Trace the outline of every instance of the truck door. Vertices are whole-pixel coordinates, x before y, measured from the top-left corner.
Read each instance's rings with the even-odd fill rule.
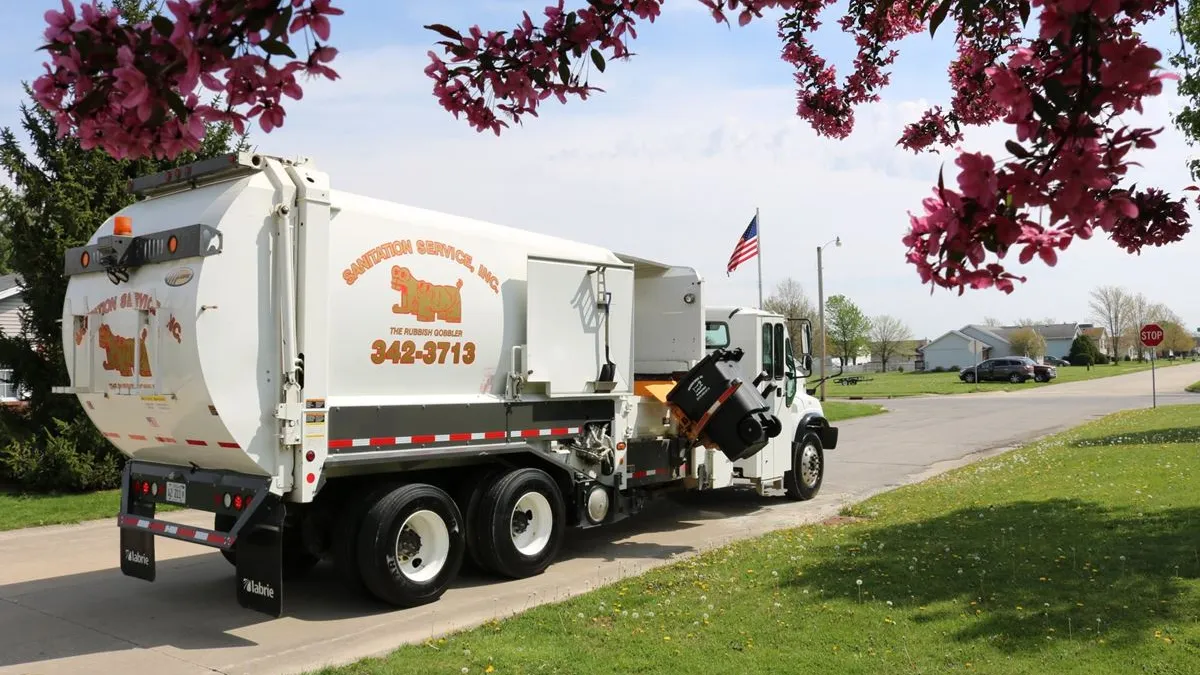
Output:
[[[794,428],[793,416],[789,414],[788,409],[791,402],[786,394],[786,330],[782,321],[773,319],[762,319],[760,331],[761,339],[761,371],[768,373],[768,377],[760,386],[761,390],[768,383],[775,385],[771,392],[765,398],[771,412],[779,418],[783,426],[783,432],[771,439],[769,446],[759,453],[762,461],[760,475],[766,479],[782,476],[784,471],[790,469],[790,449]]]

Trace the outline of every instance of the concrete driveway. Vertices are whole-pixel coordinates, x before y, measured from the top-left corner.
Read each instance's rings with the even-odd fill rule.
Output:
[[[296,673],[387,651],[401,644],[516,613],[539,603],[562,599],[686,554],[778,528],[823,520],[846,504],[1001,451],[1006,447],[1122,409],[1150,406],[1150,372],[1016,392],[889,400],[889,414],[843,422],[840,448],[829,453],[825,487],[816,500],[800,504],[738,492],[708,495],[682,505],[666,500],[631,521],[570,537],[562,559],[539,578],[505,582],[465,577],[435,605],[397,612],[342,596],[332,570],[323,564],[307,580],[288,585],[284,603],[288,616],[275,620],[242,609],[236,604],[231,568],[214,550],[165,539],[158,540],[158,581],[150,584],[122,576],[117,566],[118,535],[113,521],[0,533],[0,675],[65,673],[252,674]],[[1200,401],[1200,395],[1185,394],[1184,387],[1200,378],[1200,364],[1187,364],[1158,371],[1159,405]],[[212,516],[187,511],[172,520],[195,525],[209,525]]]

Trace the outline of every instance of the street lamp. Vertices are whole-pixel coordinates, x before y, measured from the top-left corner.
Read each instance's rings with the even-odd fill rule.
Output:
[[[825,401],[825,372],[826,350],[826,335],[823,299],[823,270],[822,255],[823,249],[832,243],[837,247],[841,246],[840,236],[822,245],[817,247],[818,281],[818,309],[820,324],[820,367],[819,371],[820,383],[820,400]]]

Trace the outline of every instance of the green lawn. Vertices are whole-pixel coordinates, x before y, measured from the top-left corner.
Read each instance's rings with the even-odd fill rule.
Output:
[[[107,490],[89,493],[56,495],[22,494],[0,491],[0,531],[47,525],[69,524],[116,516],[120,508],[120,490]],[[175,506],[159,505],[157,512],[165,512],[177,510]]]
[[[880,414],[887,411],[882,405],[839,401],[828,401],[822,402],[822,409],[827,419],[832,422]]]
[[[1149,370],[1150,363],[1122,362],[1115,364],[1092,366],[1090,370],[1083,366],[1057,367],[1057,377],[1049,383],[1038,383],[1030,380],[1022,384],[1015,384],[1007,382],[986,382],[976,385],[960,382],[957,372],[931,373],[870,373],[864,375],[871,380],[854,385],[835,384],[832,377],[826,381],[826,398],[864,397],[869,398],[882,398],[934,394],[956,394],[980,391],[1016,391],[1034,387],[1052,386],[1057,383],[1094,379]],[[1155,367],[1159,369],[1193,362],[1188,360],[1158,361]]]
[[[1193,393],[1200,393],[1200,380],[1186,387],[1186,391]]]
[[[328,675],[471,673],[838,673],[1040,673],[1102,675],[1195,673],[1200,659],[1200,415],[1200,404],[1122,413],[922,483],[880,495],[854,507],[834,522],[782,531],[710,551],[562,603],[540,606],[518,616],[342,668],[319,671]]]

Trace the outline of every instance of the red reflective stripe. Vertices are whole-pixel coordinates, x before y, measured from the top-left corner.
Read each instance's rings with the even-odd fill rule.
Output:
[[[473,433],[452,433],[448,435],[450,441],[467,441],[471,440]]]
[[[376,437],[369,439],[369,444],[373,446],[384,446],[391,445],[395,444],[395,437],[393,436],[391,437]]]
[[[423,435],[411,436],[411,443],[415,444],[428,443],[432,443],[436,442],[436,435],[430,434]],[[394,442],[394,436],[393,438],[393,444]]]
[[[113,432],[104,432],[104,436],[111,438],[119,438],[120,434]]]
[[[158,441],[165,444],[175,444],[176,442],[174,438],[161,436],[157,436],[156,439]]]
[[[129,434],[129,438],[133,440],[146,441],[147,437],[143,435],[137,434]]]
[[[484,439],[501,439],[505,438],[507,434],[503,431],[490,431],[484,433]]]
[[[196,534],[196,530],[192,528],[177,528],[177,534],[184,537],[191,538],[195,538]]]
[[[523,437],[531,437],[540,435],[540,430],[536,429],[526,429],[518,432],[518,436]]]
[[[552,428],[551,431],[551,435],[565,435],[569,433],[569,428]]]
[[[204,446],[208,445],[207,441],[195,439],[187,439],[187,444],[195,446]]]
[[[352,447],[352,440],[346,439],[336,439],[328,441],[328,447],[333,448],[337,448]]]
[[[240,449],[239,443],[233,442],[219,442],[218,445],[223,448]]]

